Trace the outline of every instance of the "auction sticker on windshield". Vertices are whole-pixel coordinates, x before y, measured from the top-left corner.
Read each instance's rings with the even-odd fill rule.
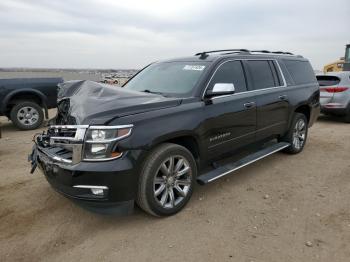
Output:
[[[183,69],[184,70],[193,70],[200,71],[204,70],[205,66],[203,65],[185,65]]]

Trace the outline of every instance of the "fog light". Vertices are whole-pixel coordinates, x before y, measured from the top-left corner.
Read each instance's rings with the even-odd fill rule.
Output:
[[[92,194],[100,196],[104,195],[104,190],[99,188],[91,188],[91,190]]]

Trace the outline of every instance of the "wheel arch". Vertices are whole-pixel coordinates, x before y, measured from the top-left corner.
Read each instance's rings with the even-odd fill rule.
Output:
[[[310,123],[311,111],[311,109],[309,105],[306,104],[298,106],[295,110],[294,113],[299,113],[304,114],[307,119],[308,123]]]
[[[198,139],[195,135],[187,133],[183,133],[185,134],[170,135],[170,136],[163,137],[159,139],[149,147],[152,149],[158,146],[163,143],[171,143],[179,145],[184,147],[191,152],[198,166],[201,157],[200,146]]]
[[[46,103],[47,98],[46,95],[41,92],[37,90],[31,89],[19,89],[21,90],[17,90],[10,93],[4,98],[1,110],[4,114],[8,114],[17,101],[32,101],[44,108],[45,113],[45,117],[48,118],[48,111]]]

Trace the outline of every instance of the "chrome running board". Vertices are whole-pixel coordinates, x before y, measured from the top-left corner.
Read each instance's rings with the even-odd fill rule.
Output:
[[[237,170],[266,157],[272,154],[282,150],[290,146],[290,144],[285,142],[280,142],[249,155],[244,157],[237,161],[220,166],[212,170],[197,177],[197,182],[202,185],[204,185],[231,173]]]

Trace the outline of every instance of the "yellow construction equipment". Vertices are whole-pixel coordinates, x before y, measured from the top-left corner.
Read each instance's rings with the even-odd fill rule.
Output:
[[[324,73],[329,72],[346,71],[350,71],[350,44],[347,44],[345,50],[345,56],[334,62],[329,64],[325,65],[323,69]]]
[[[329,64],[325,65],[323,69],[324,73],[329,72],[334,72],[343,71],[344,59],[341,58],[341,59]]]

